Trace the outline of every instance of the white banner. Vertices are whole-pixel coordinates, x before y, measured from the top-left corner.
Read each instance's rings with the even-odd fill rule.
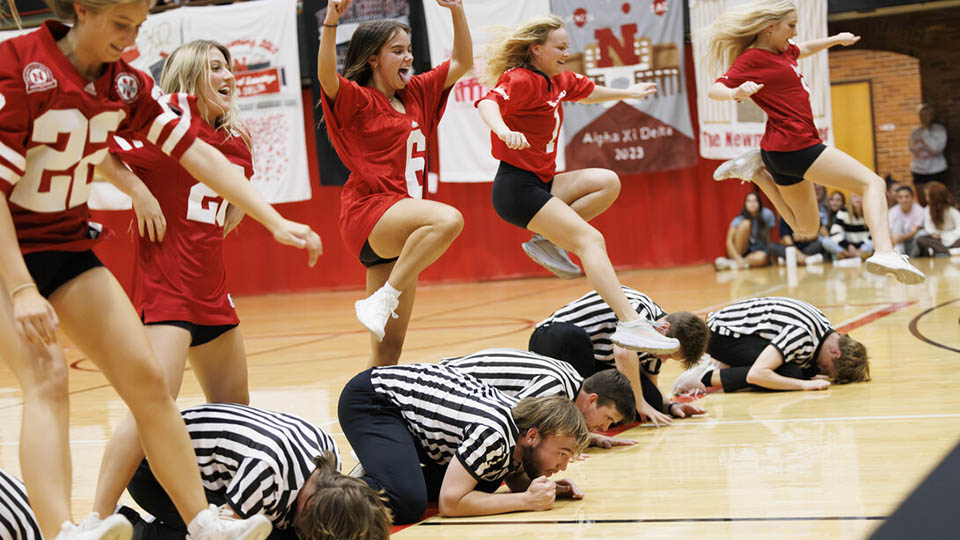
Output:
[[[731,8],[748,2],[750,0],[688,0],[697,87],[697,102],[700,130],[700,156],[710,159],[729,159],[751,149],[758,148],[765,129],[765,115],[750,99],[741,102],[712,100],[707,97],[708,90],[722,73],[709,73],[702,60],[704,56],[703,36],[707,28],[719,15]],[[810,98],[815,123],[825,144],[833,146],[833,138],[828,57],[826,50],[799,60],[799,66],[805,80],[811,89]],[[799,19],[797,27],[798,35],[794,40],[798,42],[827,37],[827,0],[795,0]]]
[[[487,92],[488,88],[480,84],[474,72],[469,72],[454,85],[444,115],[438,126],[440,182],[492,182],[500,163],[491,156],[490,130],[482,121],[473,103]],[[464,0],[464,7],[470,27],[475,57],[479,57],[490,37],[486,29],[495,25],[515,26],[535,15],[550,13],[549,0]],[[436,66],[450,57],[453,41],[453,29],[449,9],[441,7],[433,0],[424,0],[424,5],[429,39],[431,62]],[[558,170],[564,169],[562,144],[558,151]],[[477,60],[474,70],[479,73],[484,68]]]

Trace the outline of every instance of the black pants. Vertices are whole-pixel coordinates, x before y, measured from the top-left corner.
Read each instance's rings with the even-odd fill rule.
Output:
[[[601,370],[615,368],[612,364],[596,361],[594,354],[593,345],[587,332],[582,328],[568,322],[558,322],[545,326],[536,328],[530,338],[528,347],[530,351],[566,362],[572,365],[584,379]],[[663,411],[663,397],[656,385],[641,373],[640,378],[643,397],[646,402],[659,411]]]
[[[736,338],[722,335],[711,331],[707,353],[716,360],[730,366],[730,368],[719,370],[720,379],[724,392],[733,392],[747,388],[762,388],[747,383],[747,375],[750,369],[765,348],[770,345],[770,341],[754,335],[742,335]],[[774,372],[785,377],[804,380],[812,378],[816,373],[789,362],[785,362]]]
[[[363,479],[376,491],[383,490],[388,500],[388,504],[394,515],[394,524],[403,524],[415,522],[421,519],[426,509],[428,501],[438,500],[446,465],[438,465],[425,454],[409,431],[399,409],[385,397],[375,391],[371,381],[371,370],[365,370],[349,381],[341,393],[338,408],[339,421],[344,433],[365,471]],[[502,482],[480,482],[475,489],[491,493],[497,490]]]
[[[156,518],[153,522],[137,521],[134,516],[124,513],[134,525],[134,540],[184,540],[187,534],[187,527],[172,501],[152,473],[147,460],[143,460],[127,488],[128,492],[141,508]],[[293,527],[283,529],[274,529],[267,540],[299,540]],[[205,490],[207,501],[211,504],[221,506],[227,503],[224,493]]]

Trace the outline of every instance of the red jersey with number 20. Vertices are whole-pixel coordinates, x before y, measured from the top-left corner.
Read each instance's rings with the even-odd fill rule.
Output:
[[[167,223],[166,233],[162,242],[151,242],[148,238],[138,237],[134,276],[133,302],[145,323],[175,320],[187,321],[199,325],[215,325],[238,324],[239,320],[226,290],[226,275],[223,258],[223,227],[228,203],[206,185],[199,182],[178,163],[152,144],[117,137],[111,151],[131,167],[159,202]],[[205,121],[200,124],[198,138],[216,148],[249,179],[254,173],[251,152],[239,134],[216,129]],[[191,115],[200,116],[194,97],[183,94],[171,95],[171,104]]]
[[[321,103],[328,134],[338,155],[351,172],[341,195],[340,226],[342,238],[354,254],[358,255],[371,230],[386,210],[399,200],[409,197],[421,198],[426,167],[427,138],[432,136],[442,116],[450,89],[443,88],[449,69],[449,60],[424,73],[413,76],[403,89],[397,91],[396,95],[404,105],[405,113],[401,113],[392,107],[385,95],[375,88],[360,85],[338,75],[339,87],[335,101],[323,93]]]
[[[593,81],[577,73],[565,71],[549,79],[543,73],[524,67],[515,67],[504,72],[497,81],[497,86],[475,103],[487,98],[494,101],[499,105],[502,118],[510,129],[524,134],[531,147],[521,150],[512,150],[491,131],[492,156],[519,168],[535,173],[544,182],[550,181],[556,173],[557,139],[563,119],[562,101],[578,101],[590,95],[595,87]]]
[[[810,91],[799,69],[797,59],[800,53],[799,47],[791,43],[785,53],[779,54],[762,49],[750,48],[740,54],[725,75],[716,80],[729,88],[736,88],[748,80],[765,86],[750,97],[768,116],[764,135],[760,144],[762,149],[770,151],[792,151],[804,149],[822,142],[814,122],[810,101]]]
[[[7,198],[22,253],[52,250],[85,251],[97,241],[88,234],[88,199],[93,168],[107,155],[112,133],[125,130],[155,144],[166,154],[178,159],[194,141],[198,127],[170,107],[150,78],[121,60],[107,65],[104,74],[95,81],[85,80],[58,48],[56,41],[68,32],[68,26],[48,20],[39,30],[0,43],[0,188]]]

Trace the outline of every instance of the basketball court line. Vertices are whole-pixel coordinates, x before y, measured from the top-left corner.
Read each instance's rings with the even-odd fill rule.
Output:
[[[956,352],[960,353],[960,349],[955,348],[932,340],[921,333],[918,328],[919,320],[923,317],[936,310],[952,303],[960,301],[960,298],[956,298],[927,309],[916,316],[909,324],[909,328],[912,334],[918,339],[926,343],[952,352]]]
[[[452,520],[430,521],[418,524],[424,526],[479,525],[555,525],[570,524],[574,525],[589,524],[626,524],[649,523],[716,523],[739,522],[798,522],[821,521],[883,521],[889,516],[799,516],[797,517],[782,517],[704,518],[651,518],[579,519],[496,521],[456,521]]]

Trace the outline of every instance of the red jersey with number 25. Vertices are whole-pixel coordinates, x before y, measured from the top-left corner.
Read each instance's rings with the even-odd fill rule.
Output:
[[[129,131],[155,144],[166,154],[178,159],[193,142],[198,128],[163,101],[162,94],[149,77],[121,60],[107,65],[104,74],[94,82],[84,79],[58,48],[56,41],[67,33],[68,26],[47,20],[39,30],[0,43],[0,188],[7,198],[22,253],[50,250],[81,251],[89,249],[96,242],[88,234],[88,199],[93,168],[106,156],[112,134],[119,130]]]
[[[341,195],[340,226],[342,238],[355,255],[359,254],[371,230],[386,210],[399,200],[409,197],[422,198],[423,184],[426,167],[427,138],[432,136],[442,116],[450,89],[443,89],[450,66],[447,61],[424,73],[413,76],[403,89],[397,91],[396,95],[404,105],[405,113],[401,113],[392,107],[385,95],[375,88],[360,85],[338,75],[339,87],[335,101],[323,94],[321,100],[325,123],[332,143],[340,158],[351,171]]]
[[[531,147],[521,150],[512,150],[491,131],[492,156],[519,168],[535,173],[544,182],[551,181],[556,171],[556,144],[563,118],[562,101],[578,101],[585,98],[593,92],[595,85],[591,80],[577,73],[565,71],[549,79],[543,73],[524,67],[516,67],[506,71],[499,77],[496,87],[479,100],[488,99],[495,101],[499,106],[502,118],[510,129],[524,134]]]
[[[239,323],[231,300],[226,291],[226,275],[223,258],[223,230],[227,204],[217,193],[195,179],[175,160],[150,143],[117,137],[111,151],[128,165],[145,184],[160,204],[167,226],[163,242],[151,242],[148,238],[138,237],[134,276],[133,302],[145,323],[174,320],[186,321],[199,325],[223,325]],[[205,121],[200,124],[198,138],[216,148],[249,179],[254,173],[251,152],[239,134],[216,129]],[[194,97],[183,94],[171,95],[171,104],[193,116],[200,116]]]
[[[792,151],[804,149],[822,142],[814,122],[810,101],[810,91],[799,69],[797,59],[800,53],[799,47],[791,43],[785,53],[779,54],[762,49],[750,48],[740,54],[725,75],[716,80],[729,88],[736,88],[748,80],[765,86],[750,97],[768,116],[764,135],[760,144],[762,149],[770,151]]]

